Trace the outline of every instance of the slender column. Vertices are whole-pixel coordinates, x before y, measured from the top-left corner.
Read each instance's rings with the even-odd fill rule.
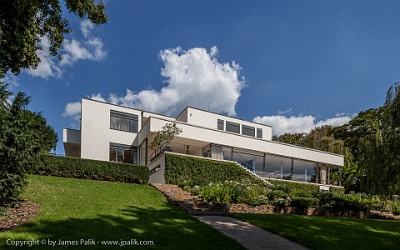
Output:
[[[321,165],[320,172],[320,183],[323,184],[327,184],[326,179],[327,181],[327,166],[325,165]]]
[[[291,172],[290,179],[291,181],[294,173],[294,160],[295,159],[291,158]]]

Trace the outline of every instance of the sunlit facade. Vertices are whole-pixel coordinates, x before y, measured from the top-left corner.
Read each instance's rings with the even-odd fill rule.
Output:
[[[149,147],[154,138],[153,132],[159,131],[168,123],[176,123],[178,127],[182,129],[182,133],[175,137],[168,149],[178,153],[221,160],[234,161],[262,178],[275,179],[332,185],[340,185],[340,175],[344,160],[342,155],[272,141],[272,128],[269,126],[190,107],[185,108],[177,117],[170,117],[140,110],[83,98],[82,102],[81,123],[80,130],[64,129],[63,134],[64,147],[66,155],[90,159],[140,164],[149,166],[158,152]]]

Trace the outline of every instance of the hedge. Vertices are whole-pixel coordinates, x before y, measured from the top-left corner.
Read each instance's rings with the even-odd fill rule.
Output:
[[[78,158],[49,155],[45,155],[43,160],[39,162],[33,167],[32,172],[33,174],[75,178],[118,182],[137,183],[143,184],[148,183],[149,175],[148,167],[139,165],[122,163],[110,162]]]
[[[248,172],[236,164],[231,162],[224,162],[199,158],[166,153],[165,158],[166,163],[165,170],[165,182],[168,184],[172,184],[193,186],[198,185],[207,185],[212,182],[237,181],[248,180],[252,183],[260,185],[267,185],[265,183]]]
[[[314,185],[306,183],[301,183],[295,182],[283,181],[274,179],[270,179],[267,181],[271,183],[276,187],[273,189],[278,189],[283,190],[289,194],[293,196],[302,197],[312,197],[316,194],[318,194],[320,189],[318,185]],[[344,194],[344,188],[331,186],[329,191],[336,194]]]

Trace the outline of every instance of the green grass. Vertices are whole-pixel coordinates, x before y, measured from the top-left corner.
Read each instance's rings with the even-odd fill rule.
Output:
[[[34,249],[98,249],[101,240],[111,240],[115,241],[135,239],[139,241],[154,241],[154,245],[144,247],[151,249],[244,249],[237,242],[228,238],[216,230],[202,223],[179,208],[170,206],[162,194],[148,185],[141,185],[63,178],[39,176],[29,176],[29,184],[23,197],[38,203],[41,208],[39,213],[35,219],[10,231],[0,233],[0,249],[8,247],[6,239],[17,240],[38,240],[49,239],[53,241],[63,240],[76,241],[83,239],[93,239],[99,243],[94,246],[62,246],[50,247],[42,244]],[[110,248],[120,248],[118,245]]]
[[[307,216],[293,215],[279,215],[235,214],[234,217],[245,221],[292,240],[310,248],[319,250],[330,249],[352,250],[357,249],[370,250],[383,249],[399,249],[400,245],[400,221],[386,220],[357,219],[338,217]]]

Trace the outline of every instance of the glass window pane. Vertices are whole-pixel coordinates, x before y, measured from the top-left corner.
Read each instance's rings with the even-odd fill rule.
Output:
[[[117,149],[117,162],[123,162],[124,156],[124,150],[122,149]]]
[[[127,113],[119,112],[111,110],[110,113],[110,128],[122,131],[129,132],[137,133],[138,129],[138,116],[136,115],[131,114]]]
[[[236,123],[230,122],[227,121],[226,124],[226,131],[227,131],[235,133],[240,133],[240,124]]]
[[[251,136],[254,137],[255,135],[255,128],[253,127],[248,126],[244,125],[242,125],[242,134],[245,135]]]
[[[116,161],[116,156],[117,158],[116,153],[116,149],[114,147],[110,147],[110,161]]]
[[[262,129],[261,128],[257,128],[257,138],[262,138]]]
[[[218,120],[218,125],[217,125],[219,130],[224,130],[224,121],[219,119]]]

